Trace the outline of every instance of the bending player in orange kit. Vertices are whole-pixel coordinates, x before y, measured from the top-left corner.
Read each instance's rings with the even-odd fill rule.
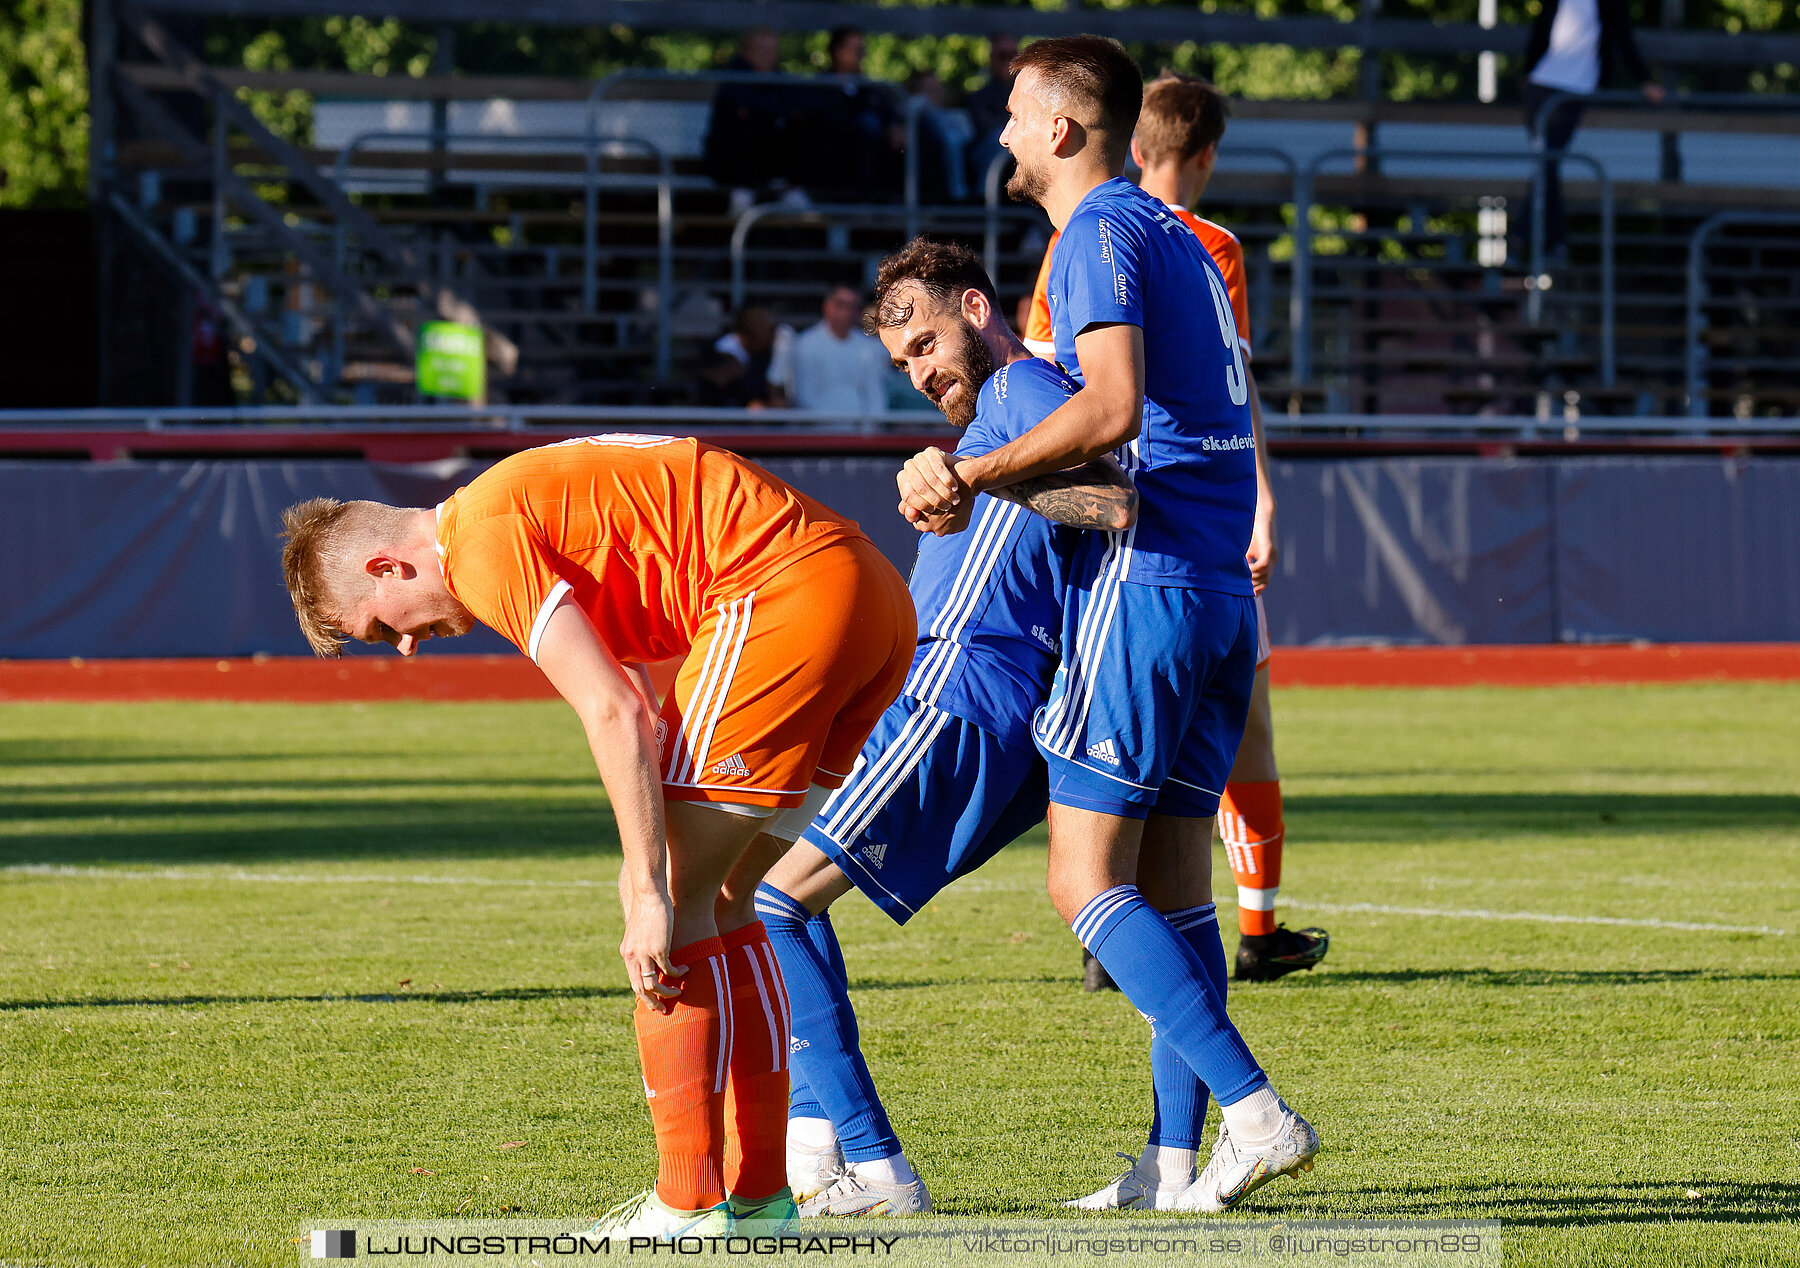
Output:
[[[1269,675],[1270,641],[1262,597],[1277,557],[1274,529],[1275,505],[1269,480],[1260,400],[1252,373],[1249,386],[1256,449],[1257,507],[1247,557],[1256,591],[1259,632],[1257,670],[1245,732],[1219,808],[1218,825],[1237,886],[1240,937],[1235,976],[1241,980],[1270,980],[1318,964],[1329,950],[1329,935],[1322,929],[1291,930],[1276,923],[1274,907],[1280,880],[1284,834],[1279,777],[1274,757]],[[1202,194],[1214,168],[1227,117],[1226,100],[1213,84],[1166,70],[1145,88],[1142,110],[1132,144],[1132,157],[1141,170],[1140,187],[1161,199],[1198,236],[1218,266],[1227,288],[1247,371],[1252,351],[1243,248],[1234,233],[1189,211]],[[1057,238],[1053,235],[1041,267],[1023,340],[1035,354],[1053,359],[1053,333],[1046,289]],[[1084,973],[1089,990],[1113,987],[1099,963],[1087,954]]]
[[[533,658],[579,716],[618,822],[623,855],[624,958],[638,1002],[634,1020],[660,1160],[656,1187],[604,1217],[593,1234],[657,1239],[782,1228],[796,1213],[785,1179],[788,1011],[779,969],[752,902],[759,878],[851,769],[861,745],[906,676],[917,635],[912,605],[903,581],[857,527],[737,456],[687,438],[608,435],[530,450],[501,461],[432,511],[317,498],[287,510],[284,572],[303,630],[319,655],[336,656],[347,639],[389,643],[408,656],[427,638],[466,633],[479,619]],[[660,715],[646,677],[623,669],[688,654]]]

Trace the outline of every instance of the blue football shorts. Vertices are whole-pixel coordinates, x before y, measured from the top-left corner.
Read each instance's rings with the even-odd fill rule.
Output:
[[[1032,747],[1008,743],[974,723],[903,694],[884,713],[860,753],[854,769],[802,835],[835,862],[871,901],[903,925],[951,882],[976,870],[1012,841],[1045,818],[1048,796],[1044,761]]]
[[[1065,606],[1064,655],[1048,700],[1034,718],[1033,737],[1048,763],[1052,802],[1133,819],[1155,813],[1196,817],[1213,817],[1242,736],[1256,667],[1258,620],[1254,598],[1213,591],[1124,582],[1102,564],[1070,586]]]

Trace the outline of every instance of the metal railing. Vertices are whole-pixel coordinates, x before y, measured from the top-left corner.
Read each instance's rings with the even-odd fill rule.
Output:
[[[447,146],[454,143],[506,146],[580,145],[583,156],[583,245],[581,283],[583,311],[593,313],[598,299],[598,229],[600,189],[606,185],[642,187],[642,178],[608,178],[599,170],[600,159],[634,153],[654,160],[658,173],[651,179],[658,195],[658,317],[656,325],[656,375],[661,382],[669,377],[672,356],[667,314],[673,301],[673,217],[672,166],[664,150],[646,138],[631,136],[600,137],[590,114],[585,135],[417,132],[379,129],[358,133],[340,148],[332,173],[340,188],[346,187],[355,156],[377,141],[421,142],[425,146]],[[348,229],[340,219],[334,225],[334,251],[339,274],[346,273]],[[343,316],[340,312],[333,355],[333,382],[340,381],[343,364]],[[529,169],[519,169],[518,176],[530,176]],[[444,165],[451,166],[447,152]]]
[[[248,434],[266,435],[268,427],[302,427],[310,434],[346,433],[384,427],[420,433],[516,433],[530,436],[534,429],[633,426],[659,433],[691,427],[732,427],[734,435],[768,437],[867,434],[871,427],[905,434],[934,432],[948,427],[937,413],[919,410],[885,412],[868,416],[827,414],[796,410],[647,406],[499,405],[367,406],[305,404],[285,406],[45,410],[23,409],[0,410],[0,431],[110,430],[158,432],[179,429],[225,435],[240,427]],[[1573,420],[1520,416],[1362,414],[1326,413],[1292,417],[1270,412],[1264,423],[1273,438],[1314,438],[1327,433],[1366,437],[1420,435],[1530,438],[1566,434],[1569,426],[1585,433],[1627,436],[1689,436],[1708,431],[1726,435],[1800,436],[1796,419],[1711,418],[1700,427],[1683,417],[1582,415]]]
[[[918,232],[918,219],[924,211],[910,212],[905,208],[883,205],[829,205],[818,207],[789,206],[778,203],[765,203],[747,208],[735,221],[730,244],[730,307],[733,312],[742,311],[748,286],[746,275],[747,245],[750,231],[764,221],[780,220],[792,223],[831,227],[838,223],[889,224],[902,228],[909,238]],[[985,222],[984,212],[971,207],[941,207],[929,209],[934,227],[957,231],[976,228]]]
[[[1296,383],[1311,384],[1313,232],[1310,215],[1319,170],[1328,162],[1377,158],[1465,159],[1529,164],[1532,172],[1533,202],[1530,237],[1530,276],[1536,283],[1532,291],[1533,313],[1544,289],[1543,198],[1544,173],[1548,162],[1569,160],[1584,163],[1592,169],[1601,188],[1601,374],[1603,386],[1612,387],[1616,381],[1615,221],[1613,184],[1604,166],[1591,155],[1570,151],[1465,150],[1376,146],[1327,150],[1316,156],[1296,177],[1293,280],[1290,295],[1290,321],[1292,332],[1291,376]]]
[[[1757,112],[1793,112],[1800,115],[1800,97],[1766,94],[1715,92],[1669,92],[1662,102],[1652,102],[1639,91],[1609,90],[1585,94],[1556,92],[1547,97],[1533,117],[1530,135],[1535,146],[1542,137],[1550,113],[1565,103],[1574,102],[1587,106],[1617,107],[1666,112],[1679,116],[1682,111],[1715,110]]]
[[[1691,419],[1705,419],[1709,413],[1706,379],[1705,356],[1701,341],[1701,314],[1704,285],[1704,254],[1706,242],[1719,228],[1735,224],[1776,225],[1800,225],[1800,212],[1724,211],[1709,217],[1698,226],[1689,240],[1686,287],[1686,368],[1687,412]]]

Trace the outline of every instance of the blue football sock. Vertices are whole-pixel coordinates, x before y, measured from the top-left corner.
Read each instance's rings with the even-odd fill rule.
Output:
[[[847,968],[828,910],[811,917],[807,923],[808,936],[839,982],[848,990]]]
[[[884,1158],[901,1151],[860,1050],[858,1026],[849,998],[835,936],[827,920],[817,926],[800,903],[766,883],[757,888],[756,910],[766,927],[788,989],[793,1031],[790,1053],[791,1078],[803,1082],[836,1129],[847,1160],[854,1162]]]
[[[1151,1064],[1153,1087],[1153,1118],[1147,1142],[1151,1145],[1198,1150],[1210,1092],[1160,1029],[1152,1031]],[[1215,906],[1211,903],[1165,914],[1168,921],[1199,957],[1221,1001],[1227,997],[1228,968],[1218,928]]]
[[[791,1119],[803,1118],[810,1119],[828,1120],[829,1116],[812,1093],[810,1088],[793,1068],[790,1058],[790,1102],[787,1116]]]
[[[1152,908],[1134,885],[1121,885],[1097,895],[1079,912],[1071,927],[1082,944],[1097,957],[1130,1001],[1151,1020],[1155,1033],[1166,1038],[1223,1107],[1267,1085],[1266,1078],[1226,1013],[1225,1001],[1199,955],[1165,917]]]
[[[828,912],[821,912],[807,921],[806,930],[811,941],[842,984],[848,988],[847,969]],[[798,1071],[790,1061],[790,1097],[789,1118],[806,1118],[829,1120],[829,1116]]]

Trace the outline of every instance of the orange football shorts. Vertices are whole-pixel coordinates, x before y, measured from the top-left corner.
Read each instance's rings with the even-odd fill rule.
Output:
[[[778,572],[755,590],[719,601],[704,619],[661,710],[656,729],[665,799],[789,807],[800,805],[812,783],[836,788],[848,774],[864,741],[905,680],[916,645],[916,617],[909,593],[900,575],[872,543],[860,537],[835,541]]]

